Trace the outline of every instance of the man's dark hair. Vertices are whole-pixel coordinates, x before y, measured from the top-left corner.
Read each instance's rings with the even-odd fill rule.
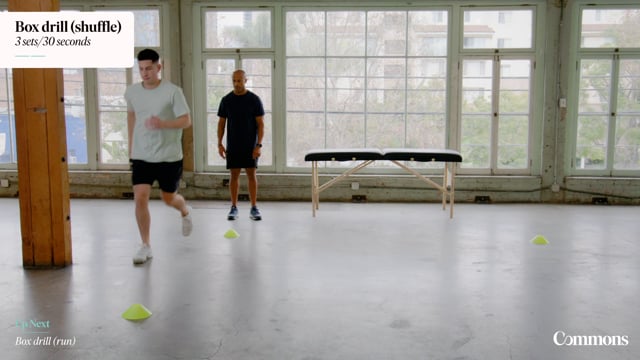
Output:
[[[146,60],[150,60],[154,63],[158,62],[160,57],[158,53],[154,50],[150,49],[144,49],[139,52],[137,56],[137,60],[140,61]]]

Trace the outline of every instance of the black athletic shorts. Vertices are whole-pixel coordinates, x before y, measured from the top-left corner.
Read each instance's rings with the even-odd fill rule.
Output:
[[[257,159],[254,159],[252,154],[253,150],[249,151],[251,152],[239,153],[240,154],[226,152],[226,169],[251,168],[258,168],[258,163]]]
[[[132,164],[132,181],[133,185],[144,184],[152,185],[157,180],[160,188],[163,192],[172,193],[177,191],[182,174],[183,168],[183,161],[181,160],[174,162],[166,162],[152,163],[141,160],[131,160]]]

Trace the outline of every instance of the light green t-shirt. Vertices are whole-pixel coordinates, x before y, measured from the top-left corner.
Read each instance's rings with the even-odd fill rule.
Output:
[[[130,85],[125,92],[128,111],[135,111],[135,121],[131,153],[131,158],[151,162],[171,162],[178,161],[183,158],[182,147],[182,129],[148,129],[145,125],[145,120],[154,115],[158,116],[161,120],[172,120],[189,112],[187,102],[181,89],[167,80],[161,80],[160,84],[154,89],[146,89],[139,83]]]

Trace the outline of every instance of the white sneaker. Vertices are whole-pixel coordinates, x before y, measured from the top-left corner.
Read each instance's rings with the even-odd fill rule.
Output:
[[[191,216],[192,208],[191,206],[187,206],[187,208],[189,212],[187,215],[182,217],[182,235],[184,236],[188,236],[191,234],[192,230],[192,218]]]
[[[136,264],[142,264],[153,257],[152,252],[150,246],[145,244],[146,245],[142,245],[136,253],[133,258],[133,263]]]

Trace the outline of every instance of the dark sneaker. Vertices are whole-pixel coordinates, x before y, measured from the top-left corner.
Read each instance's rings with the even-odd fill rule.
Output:
[[[238,210],[236,206],[232,206],[230,211],[228,215],[228,220],[236,220],[238,216]]]
[[[262,219],[261,214],[258,208],[254,206],[253,206],[250,211],[250,218],[257,221]]]

